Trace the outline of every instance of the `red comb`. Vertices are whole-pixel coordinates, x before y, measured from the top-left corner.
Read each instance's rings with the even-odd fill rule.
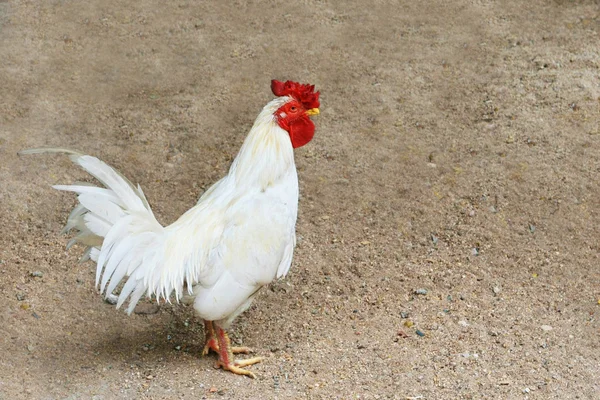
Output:
[[[314,92],[314,85],[302,84],[291,81],[282,82],[277,80],[272,80],[271,85],[272,92],[277,96],[290,96],[302,103],[303,106],[307,109],[319,108],[319,92]]]

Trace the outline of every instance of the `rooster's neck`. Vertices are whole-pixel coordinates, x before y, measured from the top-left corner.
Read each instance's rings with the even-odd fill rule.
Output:
[[[229,174],[235,181],[237,187],[259,186],[263,190],[285,178],[292,172],[295,177],[295,167],[293,149],[288,132],[279,127],[273,115],[276,110],[289,100],[285,97],[273,100],[264,108],[257,118],[231,167]]]

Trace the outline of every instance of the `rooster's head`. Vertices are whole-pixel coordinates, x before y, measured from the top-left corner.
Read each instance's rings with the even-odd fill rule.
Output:
[[[314,123],[310,120],[310,116],[319,114],[319,92],[314,92],[314,85],[302,84],[291,81],[282,82],[277,80],[272,80],[271,87],[274,94],[279,97],[289,96],[289,101],[278,108],[274,115],[277,122],[280,127],[289,133],[293,148],[298,148],[308,143],[313,138],[315,129]]]

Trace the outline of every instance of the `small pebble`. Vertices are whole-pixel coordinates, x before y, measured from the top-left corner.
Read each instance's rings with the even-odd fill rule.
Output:
[[[468,322],[464,320],[460,320],[459,322],[458,320],[458,324],[464,327],[470,326],[469,325],[469,323]]]
[[[401,318],[405,319],[409,317],[409,313],[404,311],[403,311],[400,313],[401,317]]]
[[[553,327],[552,327],[548,325],[543,325],[539,327],[541,328],[541,329],[545,331],[549,331],[553,330]]]
[[[35,272],[31,272],[30,275],[32,277],[39,277],[39,278],[43,277],[43,273],[40,271],[33,271]]]
[[[18,293],[17,292],[16,297],[18,301],[22,301],[26,299],[26,298],[25,294],[21,293]]]
[[[428,292],[427,289],[425,289],[421,288],[416,290],[415,291],[414,293],[418,295],[427,295]]]
[[[425,335],[426,334],[421,331],[417,329],[416,332],[417,335],[421,337],[424,337]]]

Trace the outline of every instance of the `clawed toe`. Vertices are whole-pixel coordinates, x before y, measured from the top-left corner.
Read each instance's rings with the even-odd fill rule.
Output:
[[[238,367],[244,367],[258,363],[263,361],[265,359],[262,357],[254,357],[252,358],[239,360],[235,360],[234,366]]]
[[[252,349],[248,347],[243,346],[241,347],[231,347],[231,350],[233,354],[249,354],[253,352],[253,350]]]
[[[227,365],[223,363],[218,361],[216,366],[224,369],[238,375],[244,375],[254,379],[256,378],[255,374],[251,372],[236,365],[228,364]]]

